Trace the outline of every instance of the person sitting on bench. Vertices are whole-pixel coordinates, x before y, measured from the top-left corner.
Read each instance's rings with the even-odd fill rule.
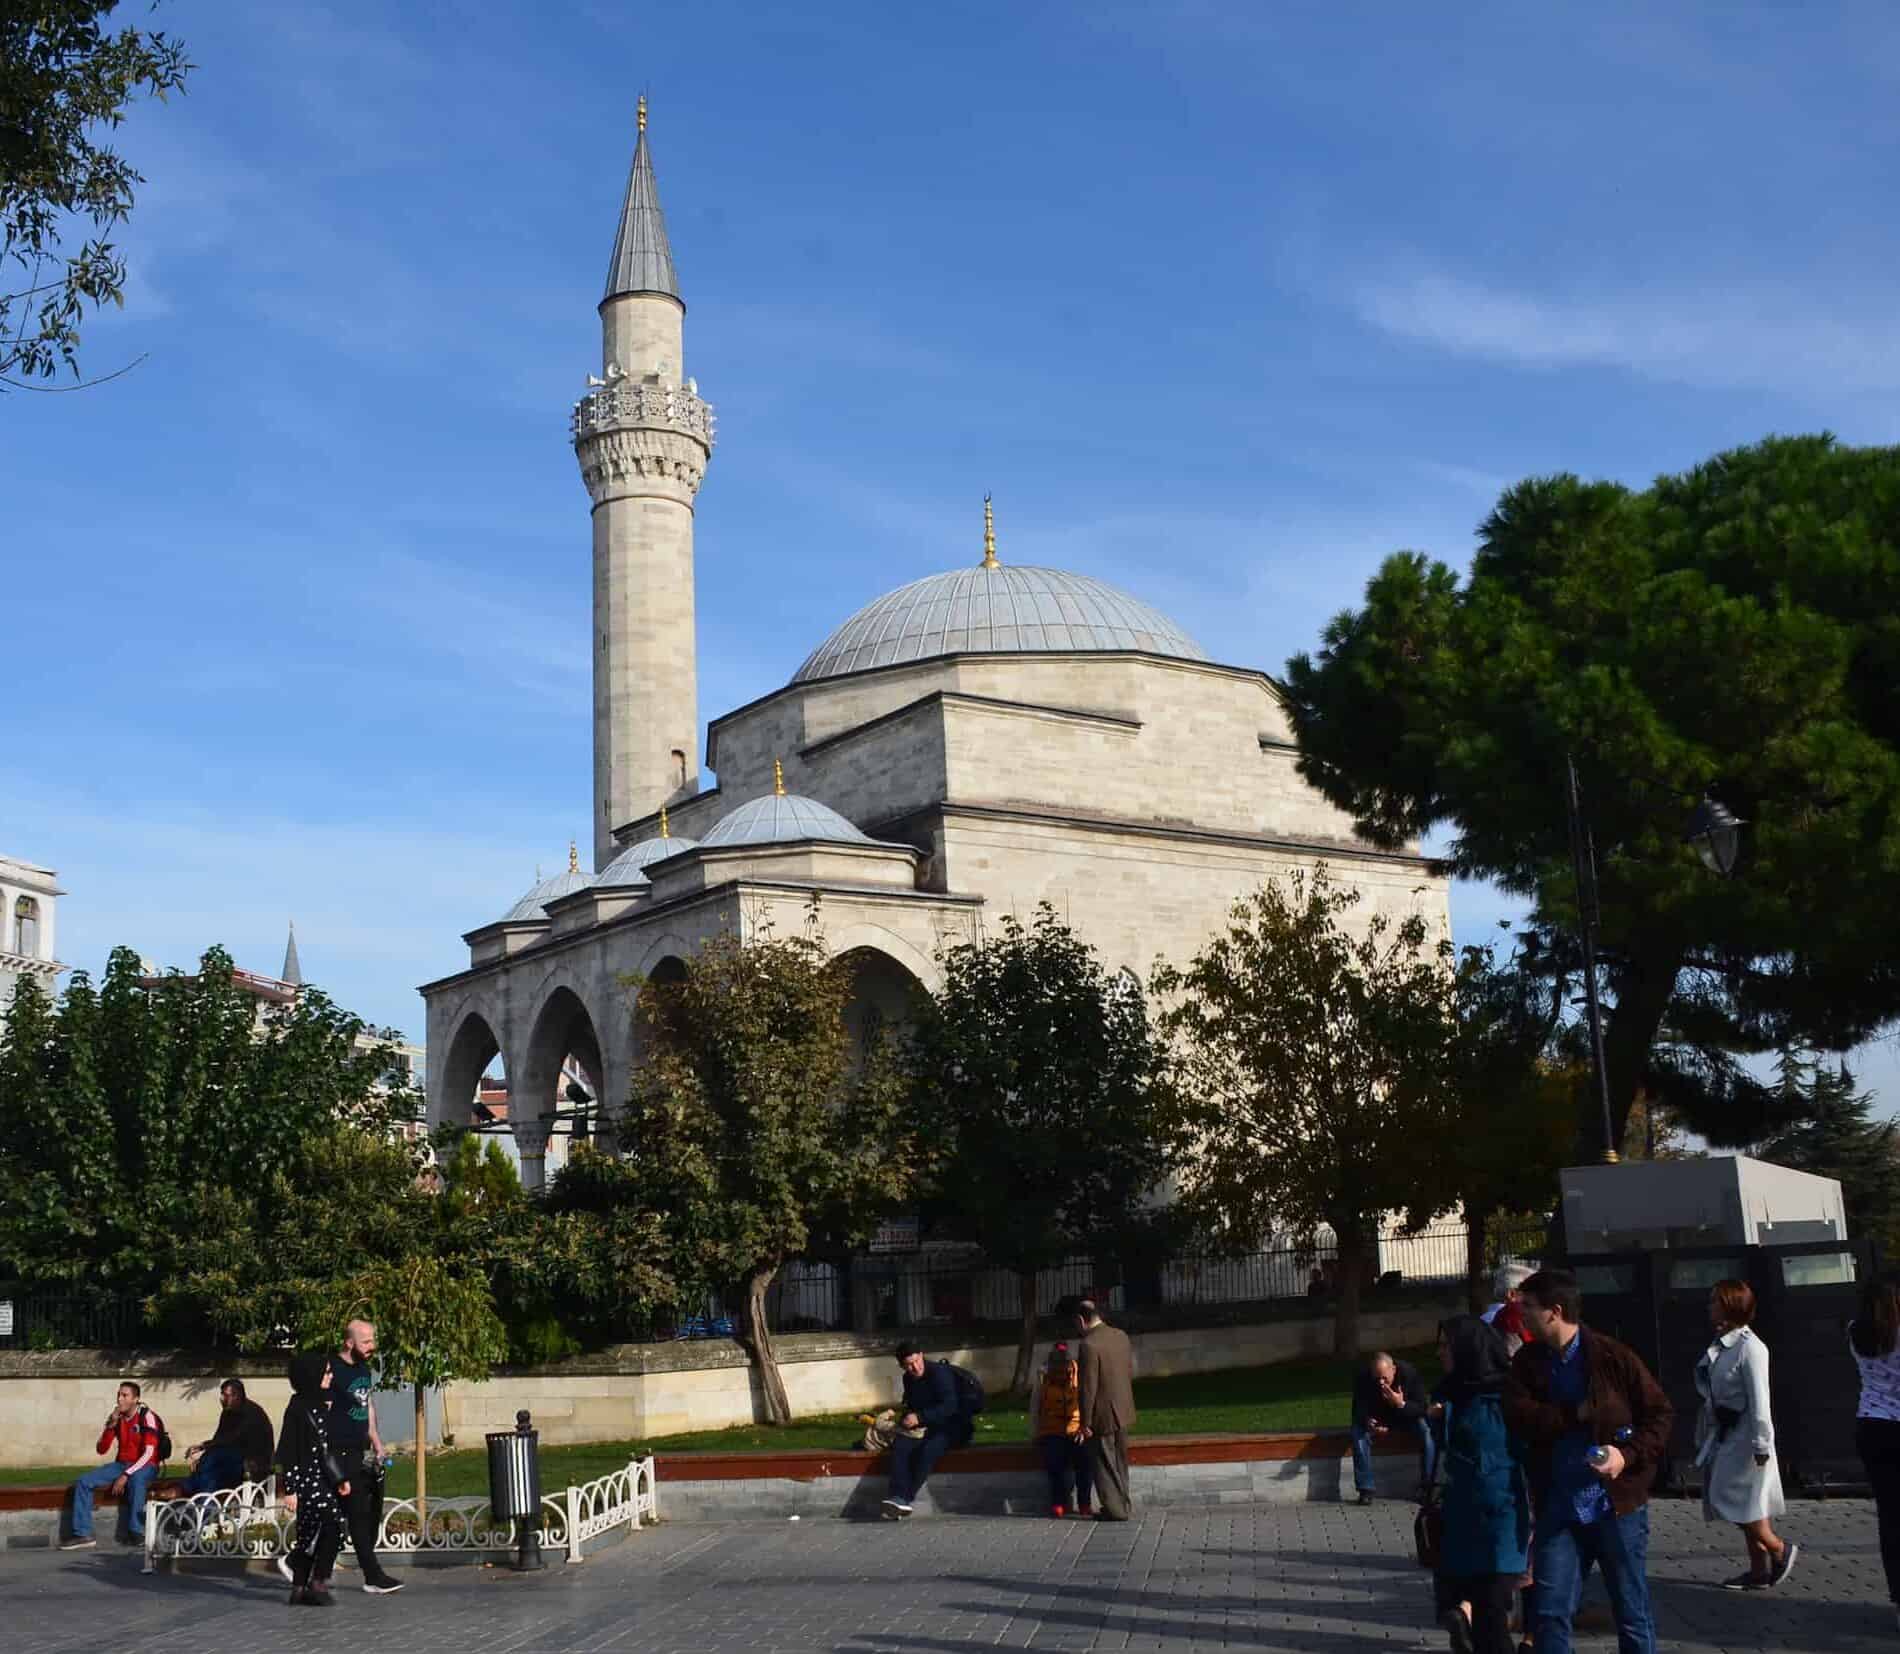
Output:
[[[269,1473],[275,1444],[272,1423],[263,1409],[248,1398],[243,1381],[233,1376],[220,1385],[220,1418],[212,1437],[187,1449],[187,1462],[192,1472],[184,1484],[188,1495],[228,1490],[247,1480],[260,1483]]]

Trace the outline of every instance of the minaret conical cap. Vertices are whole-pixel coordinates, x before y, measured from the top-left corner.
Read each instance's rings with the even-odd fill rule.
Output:
[[[675,269],[646,138],[646,108],[644,96],[638,104],[638,136],[603,299],[631,294],[658,293],[680,299]]]

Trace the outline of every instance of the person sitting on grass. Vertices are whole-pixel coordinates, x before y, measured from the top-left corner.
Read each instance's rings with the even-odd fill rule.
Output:
[[[229,1490],[246,1480],[261,1482],[269,1473],[275,1445],[273,1427],[263,1408],[248,1398],[241,1378],[226,1379],[220,1387],[220,1417],[212,1438],[187,1448],[187,1462],[192,1472],[183,1485],[187,1495]]]
[[[1040,1452],[1048,1481],[1052,1517],[1061,1518],[1072,1510],[1077,1517],[1092,1517],[1092,1478],[1088,1455],[1082,1441],[1078,1366],[1066,1341],[1053,1344],[1046,1366],[1036,1381],[1029,1411],[1033,1437]]]
[[[127,1380],[118,1387],[115,1407],[107,1416],[95,1450],[98,1454],[115,1453],[114,1459],[81,1476],[73,1486],[71,1536],[60,1546],[67,1551],[93,1547],[93,1507],[96,1491],[105,1487],[114,1495],[127,1497],[129,1542],[140,1545],[144,1543],[144,1511],[147,1491],[159,1468],[160,1427],[156,1416],[142,1403],[140,1385]]]
[[[1428,1395],[1415,1366],[1382,1351],[1375,1354],[1355,1379],[1352,1394],[1351,1439],[1355,1486],[1360,1506],[1372,1505],[1376,1490],[1372,1461],[1374,1443],[1394,1433],[1419,1440],[1421,1462],[1420,1488],[1431,1485],[1436,1456],[1436,1442],[1426,1415]]]

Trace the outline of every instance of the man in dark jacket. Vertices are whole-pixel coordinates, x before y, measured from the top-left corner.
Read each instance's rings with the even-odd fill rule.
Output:
[[[1436,1442],[1426,1415],[1429,1398],[1416,1366],[1379,1351],[1355,1378],[1352,1395],[1351,1436],[1355,1486],[1359,1505],[1372,1505],[1376,1491],[1373,1463],[1374,1442],[1396,1433],[1401,1440],[1418,1439],[1421,1461],[1421,1486],[1430,1486],[1436,1459]]]
[[[900,1430],[891,1447],[887,1496],[882,1502],[882,1516],[894,1520],[911,1516],[916,1496],[945,1451],[968,1444],[973,1434],[973,1416],[960,1392],[953,1369],[947,1361],[929,1361],[916,1343],[908,1341],[899,1345],[895,1354],[902,1374],[903,1412],[898,1421]]]
[[[1673,1418],[1672,1406],[1640,1358],[1622,1343],[1581,1325],[1581,1296],[1574,1273],[1546,1269],[1523,1281],[1519,1300],[1529,1339],[1514,1357],[1503,1395],[1503,1412],[1511,1433],[1525,1444],[1535,1519],[1532,1570],[1535,1580],[1534,1629],[1537,1654],[1570,1654],[1571,1625],[1588,1571],[1594,1564],[1603,1570],[1622,1654],[1654,1654],[1657,1644],[1646,1576],[1649,1489],[1666,1455]]]
[[[1128,1435],[1137,1417],[1132,1387],[1133,1349],[1126,1334],[1102,1321],[1096,1301],[1082,1298],[1074,1307],[1074,1320],[1081,1339],[1078,1352],[1078,1387],[1083,1446],[1089,1458],[1099,1505],[1098,1521],[1125,1521],[1134,1515],[1129,1470]]]
[[[187,1449],[187,1460],[193,1470],[185,1485],[188,1495],[236,1488],[243,1480],[262,1481],[269,1475],[274,1448],[274,1434],[270,1419],[258,1404],[248,1399],[242,1379],[232,1378],[220,1385],[220,1419],[212,1437]]]

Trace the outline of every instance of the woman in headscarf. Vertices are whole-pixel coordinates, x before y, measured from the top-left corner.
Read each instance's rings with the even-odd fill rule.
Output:
[[[276,1456],[281,1475],[284,1509],[296,1517],[297,1538],[290,1555],[292,1585],[290,1605],[331,1606],[333,1601],[326,1587],[343,1535],[343,1512],[338,1498],[349,1494],[349,1482],[333,1482],[326,1466],[328,1451],[328,1399],[325,1393],[331,1381],[330,1361],[322,1352],[304,1352],[290,1359],[288,1375],[293,1394],[285,1410]]]
[[[1434,1582],[1439,1623],[1448,1633],[1453,1654],[1513,1654],[1510,1620],[1513,1593],[1526,1568],[1531,1527],[1529,1492],[1519,1453],[1506,1432],[1500,1398],[1509,1363],[1504,1336],[1475,1316],[1461,1315],[1442,1322],[1439,1337],[1446,1375],[1437,1392],[1443,1403],[1444,1448],[1441,1454],[1443,1533],[1441,1556]]]

